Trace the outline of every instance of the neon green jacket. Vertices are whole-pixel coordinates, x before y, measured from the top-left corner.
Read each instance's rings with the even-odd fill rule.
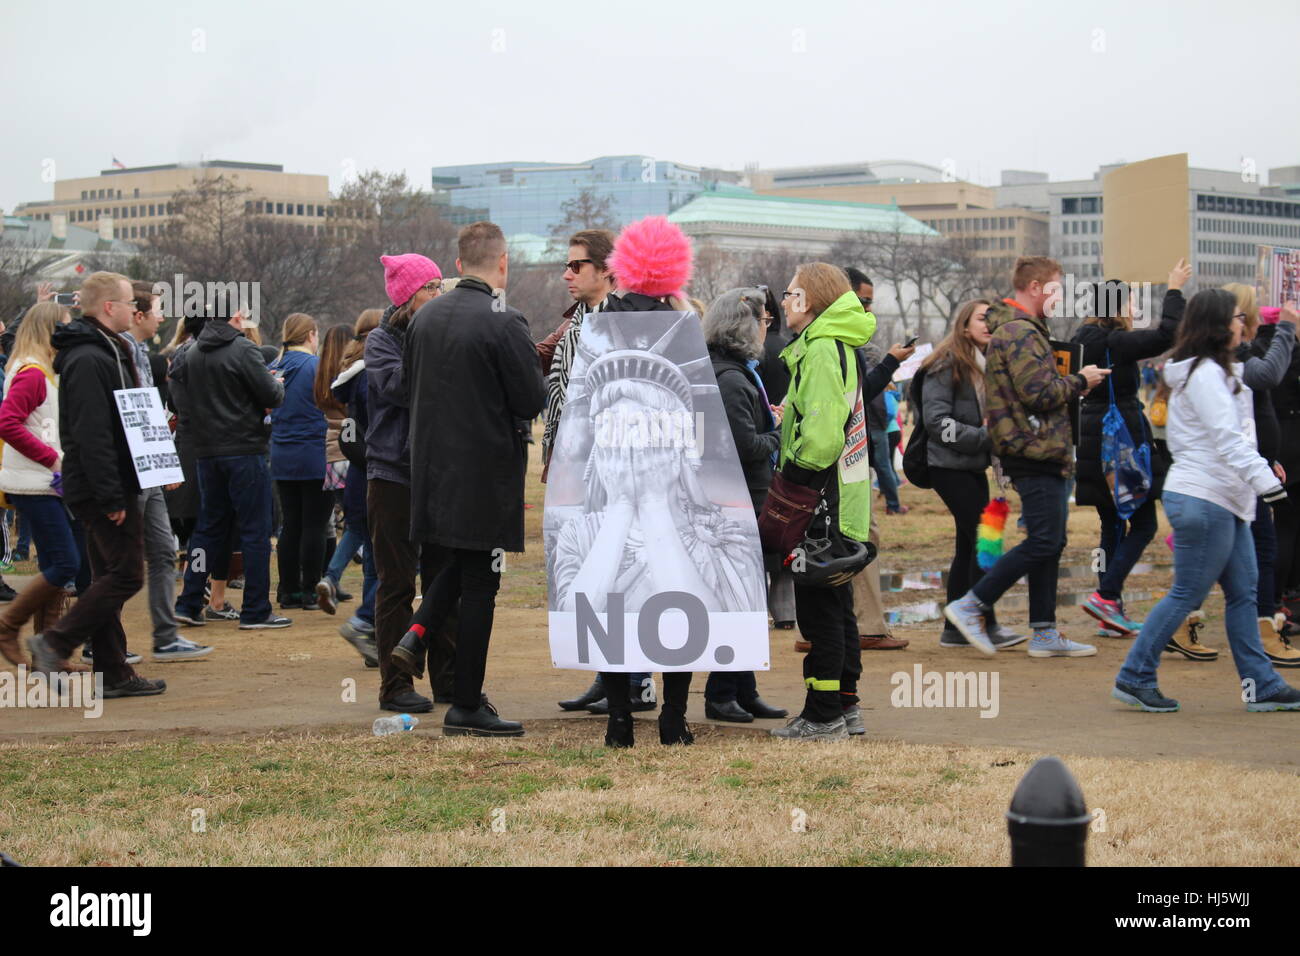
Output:
[[[866,542],[870,528],[871,486],[867,452],[868,436],[865,412],[858,389],[858,369],[854,349],[868,342],[876,330],[875,315],[865,312],[856,295],[847,291],[820,314],[781,354],[792,376],[787,396],[778,468],[790,463],[814,473],[836,465],[839,494],[839,529],[845,537]],[[837,341],[844,343],[844,376]]]

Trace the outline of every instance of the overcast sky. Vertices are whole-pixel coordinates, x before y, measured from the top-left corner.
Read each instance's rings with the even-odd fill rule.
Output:
[[[1002,168],[1043,170],[1058,178],[1087,178],[1100,164],[1187,151],[1193,165],[1236,170],[1246,156],[1259,168],[1300,164],[1300,4],[1293,0],[1072,2],[1001,0],[867,4],[857,0],[641,0],[637,2],[338,2],[122,0],[0,0],[0,87],[3,91],[4,147],[0,152],[0,208],[51,197],[50,170],[60,179],[97,174],[115,156],[129,167],[209,158],[284,164],[286,171],[328,174],[335,190],[348,169],[402,170],[424,187],[433,165],[509,160],[578,161],[604,154],[643,153],[679,162],[732,168],[894,158],[954,164],[958,177],[995,185]]]

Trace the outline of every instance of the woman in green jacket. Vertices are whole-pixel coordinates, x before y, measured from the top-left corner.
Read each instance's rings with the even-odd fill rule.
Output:
[[[864,311],[844,272],[828,263],[801,264],[783,296],[787,322],[796,337],[781,354],[792,376],[785,402],[778,467],[782,480],[806,488],[824,488],[828,511],[815,515],[808,537],[867,542],[870,524],[871,490],[867,428],[854,349],[869,341],[875,330],[875,317]],[[803,663],[807,697],[802,712],[786,726],[773,731],[773,736],[796,740],[841,739],[847,737],[846,711],[857,719],[856,682],[861,673],[860,642],[854,610],[851,580],[834,587],[811,587],[796,582],[796,615],[801,634],[812,646]]]

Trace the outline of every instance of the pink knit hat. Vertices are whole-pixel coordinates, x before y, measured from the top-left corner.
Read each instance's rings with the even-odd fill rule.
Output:
[[[1279,323],[1281,310],[1280,307],[1261,307],[1259,310],[1259,316],[1260,324],[1265,325],[1273,325]]]
[[[410,253],[394,256],[381,256],[381,262],[384,266],[386,291],[393,305],[400,306],[404,304],[424,285],[434,279],[442,279],[442,274],[436,263],[423,255]]]

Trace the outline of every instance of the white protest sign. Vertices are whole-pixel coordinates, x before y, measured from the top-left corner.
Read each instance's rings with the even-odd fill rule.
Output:
[[[770,666],[764,574],[755,516],[697,316],[690,312],[598,312],[585,317],[548,474],[543,528],[548,572],[550,648],[555,667],[615,672],[767,670]]]
[[[183,474],[170,430],[167,425],[165,410],[157,387],[113,390],[114,397],[118,413],[123,425],[140,487],[144,489],[182,482]]]
[[[916,350],[908,359],[901,363],[891,379],[895,382],[908,381],[914,377],[921,364],[933,351],[933,346],[930,342],[919,346]]]

